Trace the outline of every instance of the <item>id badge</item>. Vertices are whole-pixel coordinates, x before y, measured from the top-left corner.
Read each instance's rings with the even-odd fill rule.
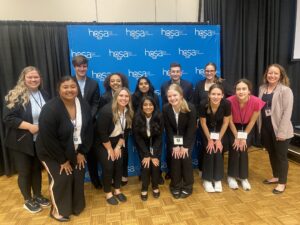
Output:
[[[78,144],[76,145],[82,144],[82,142],[81,137],[77,137],[73,136],[73,140],[74,144]]]
[[[174,143],[174,145],[183,145],[183,136],[178,135],[174,135],[173,139]]]
[[[153,147],[148,148],[150,149],[150,153],[153,157]]]
[[[265,109],[265,115],[268,116],[266,117],[271,116],[271,108],[269,107]]]
[[[247,133],[242,131],[238,131],[237,136],[238,139],[247,139]]]
[[[220,134],[216,132],[211,132],[210,135],[210,139],[216,140],[220,140],[219,139]]]

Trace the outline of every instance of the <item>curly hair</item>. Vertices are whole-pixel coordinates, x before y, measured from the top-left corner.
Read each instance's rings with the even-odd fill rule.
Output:
[[[106,92],[110,92],[111,90],[110,84],[110,80],[113,75],[117,75],[121,78],[122,86],[123,87],[125,87],[129,89],[128,81],[127,77],[123,74],[118,72],[113,72],[115,73],[112,73],[105,78],[103,85],[105,89]]]
[[[28,72],[36,71],[39,75],[41,79],[41,74],[39,70],[36,67],[32,66],[27,66],[29,67],[25,67],[21,72],[18,79],[17,83],[13,89],[11,89],[5,97],[5,100],[9,109],[13,108],[16,104],[21,104],[25,109],[26,104],[29,102],[30,98],[30,93],[28,88],[25,83],[25,77]],[[39,89],[42,85],[42,79],[39,87]]]

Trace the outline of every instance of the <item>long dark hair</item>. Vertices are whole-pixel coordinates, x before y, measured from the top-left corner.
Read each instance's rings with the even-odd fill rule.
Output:
[[[150,80],[146,76],[142,76],[137,80],[137,84],[135,90],[135,91],[132,95],[132,101],[134,109],[137,110],[142,98],[143,98],[144,95],[143,94],[140,90],[139,88],[139,84],[144,78],[149,85],[149,91],[147,92],[147,96],[149,96],[153,98],[154,99],[155,97],[154,88]]]
[[[138,111],[137,112],[134,118],[134,121],[133,126],[134,132],[140,132],[144,134],[146,137],[147,133],[146,117],[143,111],[143,105],[146,100],[148,100],[153,104],[154,108],[150,122],[150,126],[151,136],[161,135],[163,130],[163,123],[161,114],[155,101],[151,96],[147,96],[143,97],[139,105]]]

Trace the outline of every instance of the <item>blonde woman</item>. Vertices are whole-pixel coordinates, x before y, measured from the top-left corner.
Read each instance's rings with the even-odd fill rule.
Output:
[[[13,89],[9,91],[5,98],[6,105],[4,115],[4,120],[7,130],[5,142],[6,146],[11,150],[15,163],[18,174],[18,185],[25,201],[24,206],[29,212],[34,213],[41,211],[42,207],[46,207],[50,205],[50,201],[41,195],[41,164],[37,157],[35,143],[37,134],[39,130],[38,120],[42,107],[48,99],[47,93],[41,89],[42,80],[39,70],[31,65],[23,69],[19,77],[17,84]]]
[[[163,114],[169,149],[168,150],[171,156],[171,178],[170,189],[174,198],[185,198],[192,194],[194,178],[193,179],[192,158],[192,150],[195,138],[196,124],[196,112],[194,106],[186,101],[183,96],[183,92],[180,86],[176,84],[171,84],[168,89],[167,94],[168,102],[163,107]]]
[[[112,102],[107,104],[101,109],[97,118],[96,127],[96,143],[98,158],[101,163],[103,171],[103,185],[107,203],[113,205],[117,205],[119,201],[124,203],[127,199],[120,189],[123,169],[123,155],[125,147],[125,141],[128,135],[128,129],[132,127],[133,114],[130,91],[127,88],[123,87],[115,91]],[[111,186],[112,179],[114,191],[112,191]]]

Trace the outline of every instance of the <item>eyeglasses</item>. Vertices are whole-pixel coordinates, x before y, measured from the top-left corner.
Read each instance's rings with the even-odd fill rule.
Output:
[[[215,70],[205,70],[205,73],[211,73],[215,72]]]

